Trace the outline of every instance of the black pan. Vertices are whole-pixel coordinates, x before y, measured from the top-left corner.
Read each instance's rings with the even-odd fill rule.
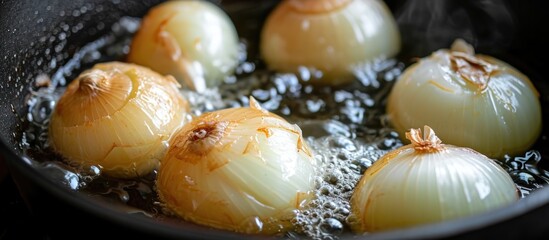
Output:
[[[100,199],[90,198],[84,194],[63,188],[50,176],[29,165],[20,145],[23,120],[27,113],[25,102],[33,79],[40,73],[51,74],[60,66],[65,64],[72,55],[84,45],[109,31],[111,25],[123,16],[142,17],[150,7],[160,2],[151,0],[136,1],[102,0],[59,0],[55,1],[3,0],[0,5],[0,118],[1,153],[12,177],[16,183],[39,228],[28,230],[47,232],[51,239],[82,237],[86,238],[111,236],[112,231],[119,236],[191,239],[208,238],[221,239],[266,238],[262,236],[242,235],[208,228],[188,223],[175,223],[171,221],[159,221],[136,214],[129,214],[121,205]],[[438,7],[449,12],[458,9],[478,9],[483,4],[489,8],[503,6],[512,12],[512,22],[499,22],[497,15],[473,14],[480,24],[473,24],[478,51],[493,54],[515,66],[530,77],[540,92],[545,121],[549,121],[549,88],[547,84],[546,42],[542,36],[548,36],[546,9],[540,1],[439,1],[446,3]],[[539,238],[549,234],[549,188],[542,188],[504,209],[453,221],[408,229],[362,236],[366,239],[436,238],[441,239],[449,238],[456,239],[489,238],[500,235],[509,238]],[[417,4],[415,0],[386,1],[399,20],[404,42],[402,57],[421,57],[438,48],[448,46],[454,33],[436,33],[406,19],[405,5]],[[253,28],[261,25],[262,20],[277,1],[262,1],[254,6],[254,10],[243,8],[257,21],[248,27]],[[547,131],[546,127],[535,148],[541,151],[543,159],[548,159]],[[238,10],[230,14],[236,24],[246,21],[239,14],[239,8],[232,5],[242,1],[223,1],[228,6]],[[258,38],[258,32],[247,32],[245,27],[239,29],[239,34],[253,40]],[[58,33],[67,27],[71,33],[60,39]],[[437,22],[444,20],[444,16],[438,16]],[[548,163],[541,161],[542,168]],[[251,52],[255,49],[252,43]]]

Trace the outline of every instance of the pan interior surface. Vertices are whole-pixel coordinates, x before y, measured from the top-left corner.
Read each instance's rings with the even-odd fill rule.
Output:
[[[42,149],[46,141],[45,124],[60,91],[51,89],[43,83],[62,88],[83,70],[98,62],[124,59],[131,36],[138,28],[140,19],[149,8],[160,2],[154,1],[127,2],[123,1],[60,1],[55,3],[24,1],[9,1],[2,5],[0,27],[10,36],[0,38],[0,70],[1,87],[0,103],[5,111],[0,112],[1,148],[12,173],[33,211],[46,222],[54,214],[67,214],[66,223],[78,218],[80,213],[105,224],[99,225],[106,228],[113,223],[123,233],[137,236],[141,233],[170,238],[254,238],[263,236],[245,235],[212,229],[164,216],[151,217],[151,210],[162,211],[154,206],[156,199],[151,188],[155,176],[145,177],[132,187],[145,183],[149,196],[135,202],[133,197],[144,192],[124,189],[128,183],[93,177],[89,179],[63,164],[60,157]],[[370,97],[347,89],[340,90],[309,89],[293,83],[292,77],[280,76],[271,82],[269,78],[272,73],[258,71],[265,67],[259,58],[257,43],[262,22],[277,1],[266,1],[253,6],[242,1],[223,1],[224,6],[234,21],[247,49],[247,59],[240,64],[240,78],[246,78],[253,74],[246,69],[251,66],[261,74],[240,84],[257,84],[257,88],[249,93],[282,116],[286,110],[296,114],[287,117],[297,122],[309,136],[322,135],[335,135],[328,144],[340,144],[357,147],[356,141],[352,144],[342,143],[354,137],[348,126],[354,126],[362,138],[376,139],[358,126],[368,117],[378,120],[367,127],[379,129],[373,135],[383,134],[388,137],[374,143],[380,151],[375,154],[363,152],[373,159],[383,152],[401,145],[389,128],[382,127],[380,106],[365,107],[367,112],[375,112],[357,119],[358,114],[342,114],[339,121],[333,121],[329,117],[333,110],[342,108],[347,102],[360,101],[366,106],[370,100],[385,97],[393,81],[388,75],[401,73],[408,63],[402,60],[383,61],[376,64],[379,87],[361,83],[357,83]],[[491,236],[495,232],[507,232],[514,237],[535,236],[546,231],[542,219],[549,214],[549,190],[542,188],[548,179],[544,174],[547,151],[546,129],[534,147],[535,151],[509,160],[508,167],[514,170],[525,197],[507,208],[468,218],[420,227],[363,236],[367,239],[408,238],[461,238]],[[502,57],[528,74],[540,92],[544,120],[549,110],[549,87],[539,74],[541,68],[532,51],[519,48],[516,44],[510,46],[511,54],[501,53]],[[232,104],[245,104],[236,93],[244,87],[236,83],[224,87],[226,100],[219,107],[228,107]],[[313,101],[292,103],[294,99],[280,100],[280,95],[270,95],[274,88],[278,92],[282,88],[303,87],[294,91],[288,89],[287,94],[297,94]],[[44,228],[57,229],[56,234],[62,234],[62,228],[47,222]],[[74,223],[67,226],[77,229],[87,229],[81,224]],[[115,189],[105,197],[95,193]],[[340,238],[358,237],[346,231]],[[329,96],[339,96],[344,100],[340,102]],[[318,118],[308,119],[308,114],[315,114]],[[212,110],[203,104],[201,111]],[[318,139],[318,148],[324,147]],[[129,205],[126,198],[133,199]],[[522,43],[522,37],[515,42]],[[119,185],[110,189],[111,184]],[[50,198],[40,198],[48,194]],[[532,171],[541,173],[536,176]]]

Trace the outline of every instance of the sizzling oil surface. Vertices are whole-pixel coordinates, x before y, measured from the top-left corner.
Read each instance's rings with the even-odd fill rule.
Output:
[[[365,170],[383,154],[403,145],[384,117],[385,101],[393,83],[406,67],[404,63],[394,59],[380,59],[360,66],[356,69],[357,81],[342,88],[317,87],[307,84],[307,80],[313,78],[315,73],[304,68],[299,74],[284,74],[267,71],[260,59],[246,57],[247,44],[254,44],[242,38],[241,62],[235,75],[226,79],[225,84],[200,94],[184,90],[181,91],[190,101],[195,115],[214,110],[248,105],[248,96],[253,96],[265,108],[300,126],[319,163],[316,188],[317,198],[291,220],[295,230],[281,237],[290,239],[308,237],[319,239],[332,239],[349,232],[346,220],[350,212],[349,200],[355,185]],[[100,173],[100,168],[94,167],[83,169],[65,164],[60,156],[53,153],[47,143],[47,128],[50,115],[69,78],[96,62],[123,59],[128,50],[132,34],[138,29],[140,19],[123,18],[113,26],[111,33],[81,48],[68,63],[50,76],[40,75],[35,80],[35,86],[28,99],[27,127],[23,133],[21,142],[29,157],[28,161],[62,185],[74,190],[84,192],[93,197],[107,198],[127,205],[129,212],[160,219],[171,218],[158,201],[154,186],[155,172],[141,179],[121,180],[104,177]],[[532,150],[519,157],[502,159],[501,164],[512,176],[521,192],[522,198],[549,182],[549,173],[537,166],[542,157],[537,150]]]

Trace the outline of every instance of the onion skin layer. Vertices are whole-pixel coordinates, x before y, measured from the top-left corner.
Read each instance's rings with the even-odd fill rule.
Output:
[[[158,174],[157,189],[160,198],[170,210],[184,219],[200,224],[226,230],[247,233],[264,233],[269,234],[286,231],[294,210],[301,208],[313,195],[314,183],[314,159],[311,151],[302,138],[300,129],[295,125],[291,125],[283,119],[262,109],[252,99],[252,107],[227,109],[203,114],[182,128],[172,139],[168,153],[162,161]]]
[[[395,84],[388,98],[387,111],[392,125],[402,137],[407,129],[428,125],[436,129],[438,134],[446,143],[475,149],[488,157],[501,159],[507,154],[512,156],[523,153],[535,143],[541,131],[542,124],[540,103],[538,97],[538,93],[528,78],[513,67],[500,60],[484,55],[479,54],[465,56],[489,65],[488,70],[477,64],[472,63],[470,68],[466,66],[460,70],[455,66],[457,61],[453,61],[452,57],[455,52],[447,50],[440,50],[408,67]],[[463,62],[463,54],[459,53],[459,61]],[[468,75],[470,79],[464,78]]]
[[[96,64],[91,70],[84,72],[76,79],[69,84],[65,92],[58,102],[50,120],[49,133],[49,140],[54,150],[64,156],[69,162],[85,167],[95,165],[100,167],[103,174],[119,178],[130,178],[146,175],[156,168],[167,148],[166,144],[173,132],[185,123],[185,117],[188,110],[188,103],[179,92],[179,84],[171,77],[165,77],[147,68],[137,65],[118,62]]]
[[[143,19],[141,27],[133,39],[127,61],[149,67],[159,73],[174,76],[180,83],[193,90],[201,91],[208,87],[217,86],[223,81],[224,77],[231,74],[238,63],[238,37],[236,29],[228,16],[217,6],[207,1],[168,1],[152,8]]]
[[[301,66],[322,71],[322,77],[310,81],[314,83],[325,85],[339,85],[349,83],[354,79],[353,68],[379,57],[392,57],[400,51],[400,34],[392,14],[382,1],[374,0],[285,0],[269,15],[261,34],[260,51],[269,68],[277,71],[298,73]]]
[[[409,227],[455,219],[501,208],[518,200],[519,196],[515,184],[507,172],[492,160],[471,149],[441,144],[434,147],[427,145],[419,146],[415,144],[409,144],[387,154],[374,163],[364,174],[354,191],[351,201],[352,216],[351,227],[355,232],[374,232]]]

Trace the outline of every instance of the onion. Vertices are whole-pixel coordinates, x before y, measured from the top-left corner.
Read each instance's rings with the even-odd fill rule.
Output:
[[[367,169],[357,186],[351,199],[352,216],[349,221],[353,230],[357,232],[372,232],[407,227],[463,217],[503,207],[518,200],[519,196],[513,181],[506,171],[492,160],[472,149],[443,144],[431,128],[425,126],[425,134],[422,139],[420,129],[412,129],[405,135],[413,144],[404,146],[385,155]]]
[[[179,84],[171,77],[164,77],[146,68],[137,65],[115,62],[96,64],[92,69],[84,72],[71,82],[58,102],[50,120],[49,133],[49,139],[54,150],[64,156],[69,162],[84,166],[98,165],[106,175],[122,178],[128,178],[145,175],[155,168],[167,149],[167,142],[172,133],[183,125],[188,107],[188,103],[180,94],[178,90]]]
[[[313,196],[314,184],[314,160],[311,150],[304,141],[299,126],[290,124],[280,117],[262,109],[252,97],[249,108],[233,108],[203,114],[192,121],[175,134],[166,157],[162,161],[158,174],[157,187],[160,199],[176,214],[189,221],[217,228],[246,233],[272,233],[284,231],[293,215],[293,211],[300,208]]]
[[[279,71],[290,72],[298,72],[301,67],[312,68],[322,72],[322,76],[315,80],[319,84],[338,85],[350,82],[353,78],[353,68],[379,57],[390,57],[396,55],[400,49],[400,37],[396,23],[393,17],[383,1],[375,0],[285,0],[270,14],[262,30],[260,46],[261,53],[269,68]]]
[[[238,38],[236,30],[229,17],[217,6],[207,1],[169,1],[152,8],[143,19],[141,27],[134,37],[128,57],[128,61],[147,66],[160,73],[173,75],[181,83],[194,90],[201,91],[208,87],[216,86],[222,82],[226,76],[232,73],[238,62]]]
[[[538,93],[527,77],[509,65],[497,59],[479,54],[475,55],[473,48],[460,39],[454,43],[451,50],[443,49],[435,52],[430,56],[422,59],[417,63],[409,67],[395,84],[388,98],[387,111],[393,126],[402,136],[407,129],[421,126],[425,124],[437,129],[440,137],[450,144],[472,148],[492,158],[501,158],[506,154],[513,155],[523,153],[537,140],[541,130],[541,109],[538,97]]]

